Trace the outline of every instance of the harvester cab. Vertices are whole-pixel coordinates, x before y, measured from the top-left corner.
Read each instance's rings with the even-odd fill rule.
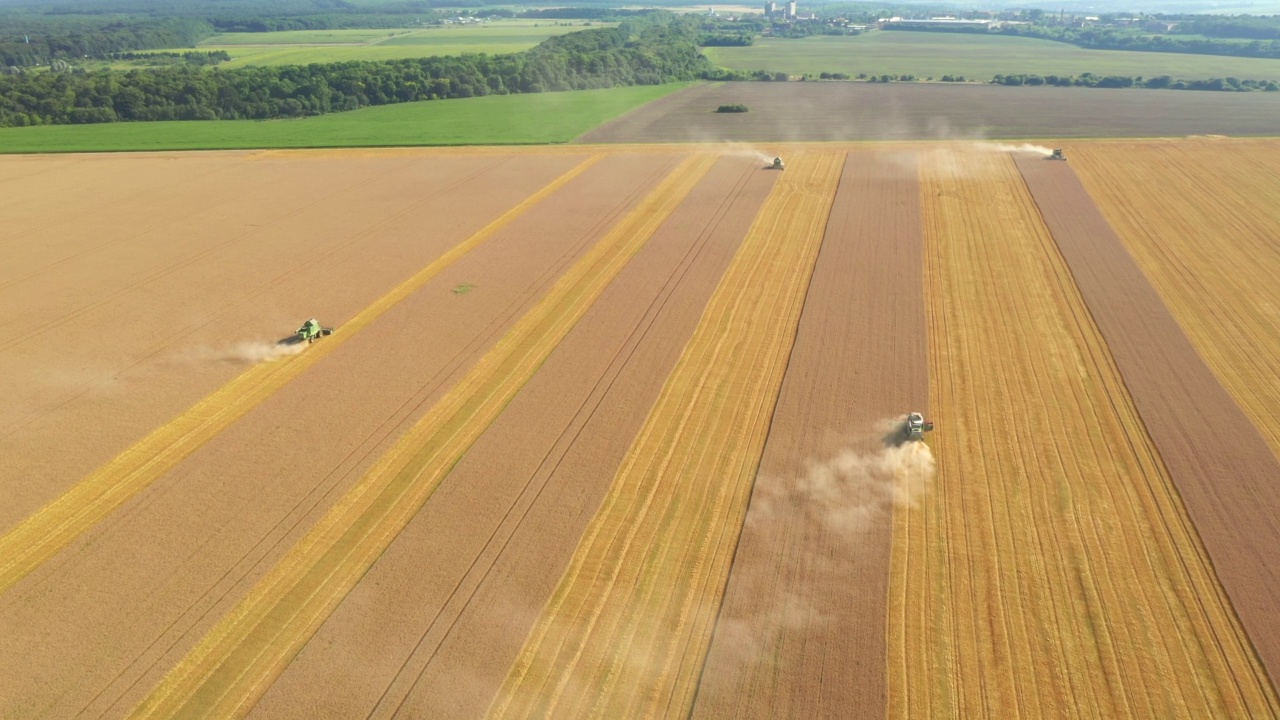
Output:
[[[1065,161],[1066,159],[1063,153],[1063,150],[1059,148],[1052,149],[1052,154],[1048,156],[1048,159],[1055,160],[1060,160]]]
[[[784,169],[784,165],[783,160],[779,157],[775,157],[771,165],[771,169],[782,170]]]
[[[316,319],[313,318],[306,321],[297,331],[296,335],[298,343],[304,341],[311,343],[321,336],[327,336],[333,333],[335,329],[321,326]]]
[[[932,431],[934,427],[933,423],[925,420],[921,413],[916,412],[912,412],[907,416],[906,429],[908,439],[913,440],[922,440],[924,433]]]

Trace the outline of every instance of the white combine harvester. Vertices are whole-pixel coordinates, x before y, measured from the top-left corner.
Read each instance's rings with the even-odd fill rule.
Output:
[[[925,420],[922,414],[917,412],[911,412],[907,417],[905,425],[905,429],[908,440],[923,440],[924,433],[931,431],[935,428],[933,423]]]

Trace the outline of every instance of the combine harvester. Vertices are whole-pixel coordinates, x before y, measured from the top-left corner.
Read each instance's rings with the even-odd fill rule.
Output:
[[[911,412],[907,417],[905,425],[906,436],[909,441],[918,441],[923,440],[924,433],[934,430],[934,423],[925,420],[922,414],[917,412]]]
[[[784,170],[784,165],[783,160],[779,157],[775,157],[771,165],[766,167],[766,169]]]
[[[1066,159],[1061,148],[1056,148],[1051,151],[1053,152],[1045,159],[1053,160],[1057,160],[1066,161]]]
[[[296,342],[304,342],[312,343],[321,336],[326,336],[330,335],[334,332],[334,328],[321,326],[316,319],[312,318],[305,322],[296,332]]]

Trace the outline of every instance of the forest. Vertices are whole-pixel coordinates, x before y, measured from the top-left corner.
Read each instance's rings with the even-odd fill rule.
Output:
[[[23,73],[0,76],[0,126],[164,120],[249,119],[300,117],[393,103],[504,94],[656,84],[715,76],[715,70],[697,48],[698,21],[661,10],[634,17],[614,28],[590,30],[552,37],[530,50],[516,54],[432,57],[378,62],[352,62],[298,66],[252,67],[230,70],[179,65],[151,70]]]

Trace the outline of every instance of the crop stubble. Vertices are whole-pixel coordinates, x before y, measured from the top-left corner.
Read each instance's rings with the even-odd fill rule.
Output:
[[[718,164],[612,283],[507,408],[452,471],[424,507],[254,709],[251,718],[308,717],[322,709],[346,716],[477,717],[491,704],[542,605],[547,601],[627,450],[776,175],[760,172],[756,162],[725,158]]]
[[[343,331],[305,353],[254,366],[124,451],[0,538],[0,591],[9,587],[86,530],[283,386],[328,355],[350,337],[511,221],[584,170],[594,161],[588,159],[503,214],[344,323]]]
[[[61,692],[55,714],[73,715],[101,689],[91,708],[133,702],[255,582],[426,406],[444,392],[589,247],[671,167],[670,156],[606,158],[521,215],[487,241],[445,267],[437,266],[438,275],[365,329],[344,325],[328,357],[214,438],[137,499],[115,513],[52,563],[1,598],[6,636],[33,649],[15,666],[3,665],[0,694],[44,701]],[[462,300],[448,291],[464,279],[482,285]],[[50,621],[50,617],[83,618],[85,624]],[[100,589],[91,596],[76,590],[86,586]],[[461,251],[481,238],[475,236],[454,250]],[[123,620],[145,607],[140,617]]]
[[[1280,272],[1280,216],[1275,209],[1280,196],[1280,145],[1272,140],[1186,140],[1171,142],[1085,144],[1071,150],[1074,170],[1197,350],[1265,438],[1276,455],[1280,456],[1280,305],[1271,291]]]
[[[893,477],[878,471],[886,449],[884,421],[911,410],[928,411],[928,363],[923,284],[923,252],[916,154],[909,152],[856,152],[848,154],[805,303],[696,698],[693,717],[883,717],[886,705],[885,606],[888,595]]]
[[[446,395],[419,420],[234,609],[183,659],[133,712],[138,718],[176,714],[222,717],[244,715],[425,502],[440,481],[514,396],[612,279],[710,168],[715,159],[697,155],[681,163],[664,182],[557,282],[545,299],[524,317]]]
[[[1280,630],[1275,621],[1280,608],[1280,565],[1276,561],[1280,540],[1280,502],[1274,490],[1280,463],[1256,428],[1206,364],[1069,167],[1021,156],[1017,164],[1124,378],[1138,413],[1176,486],[1179,495],[1196,527],[1182,543],[1186,557],[1194,557],[1210,578],[1217,576],[1210,596],[1232,621],[1231,607],[1248,633],[1246,641],[1237,622],[1224,622],[1217,627],[1219,640],[1243,656],[1233,680],[1243,698],[1255,701],[1248,708],[1252,717],[1279,713],[1274,684],[1249,650],[1249,641],[1271,673],[1280,673]],[[1221,587],[1231,599],[1228,608]]]
[[[246,361],[223,357],[240,340],[252,338],[267,347],[312,314],[331,324],[351,316],[405,278],[405,268],[423,267],[502,211],[516,205],[574,163],[523,158],[431,163],[400,159],[370,163],[328,160],[315,165],[225,157],[235,177],[253,188],[263,175],[283,186],[324,187],[327,201],[316,207],[306,194],[267,185],[242,216],[231,206],[201,211],[198,198],[185,197],[186,213],[160,208],[156,214],[170,219],[164,230],[133,237],[115,229],[99,235],[90,224],[77,224],[64,230],[82,246],[73,259],[32,282],[0,291],[0,298],[20,309],[61,305],[60,314],[46,317],[45,327],[18,344],[0,351],[0,385],[14,414],[0,431],[0,469],[27,479],[0,508],[0,528],[8,529],[68,489],[71,480],[85,476],[243,372]],[[114,281],[89,287],[75,279],[94,270]],[[128,183],[137,160],[119,157],[121,183]],[[122,240],[117,248],[85,253],[105,236]],[[40,287],[72,288],[45,302]],[[440,223],[440,214],[462,202],[468,207]],[[288,182],[290,175],[325,179],[311,184]]]
[[[763,206],[633,444],[551,600],[539,618],[489,714],[499,717],[545,714],[577,716],[630,717],[688,713],[745,510],[747,495],[758,461],[840,171],[842,154],[809,152],[796,156]]]
[[[1247,645],[1214,578],[1168,475],[1145,431],[1112,358],[1009,156],[939,151],[929,155],[922,167],[930,341],[931,406],[939,427],[930,440],[938,456],[939,476],[918,508],[895,513],[889,628],[890,710],[891,716],[1080,717],[1243,716],[1269,712],[1270,700],[1248,679],[1256,674]]]

